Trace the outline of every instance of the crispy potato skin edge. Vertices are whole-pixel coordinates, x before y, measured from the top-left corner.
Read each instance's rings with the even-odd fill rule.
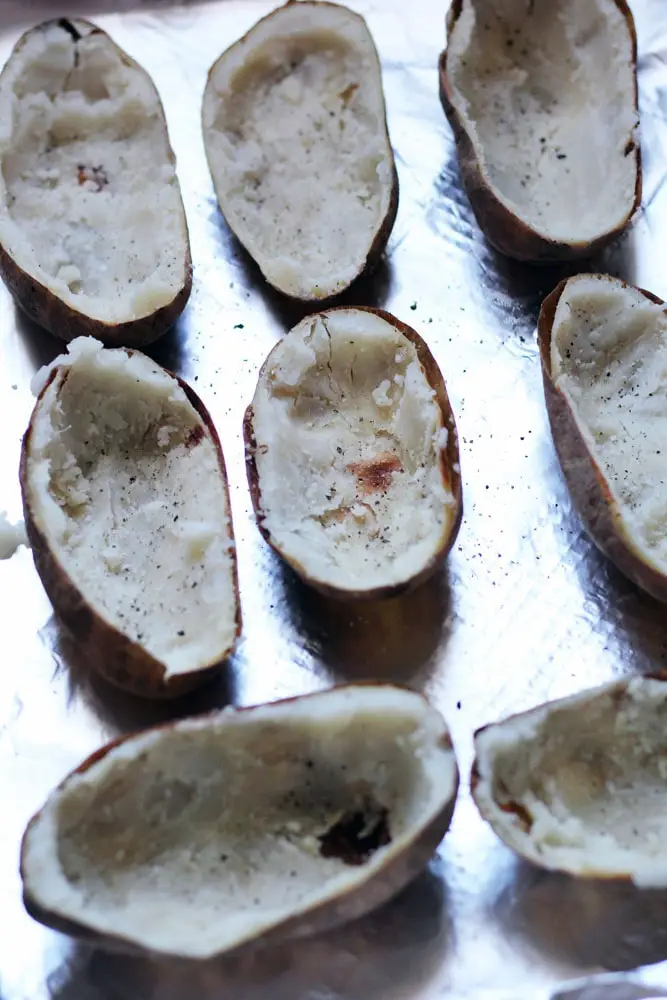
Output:
[[[149,698],[172,698],[185,694],[209,680],[232,653],[241,630],[241,615],[238,584],[236,550],[232,552],[236,626],[234,640],[214,661],[191,672],[166,679],[164,665],[139,644],[124,635],[93,608],[72,580],[52,550],[33,510],[28,471],[28,463],[33,429],[40,403],[46,390],[61,369],[55,368],[37,400],[22,444],[19,475],[26,529],[37,571],[57,617],[72,634],[83,657],[110,683],[137,696]],[[229,494],[224,458],[218,436],[208,411],[193,390],[175,374],[169,373],[175,379],[202,420],[216,450],[219,468],[224,480],[227,504],[230,513],[229,534],[233,546],[234,537]]]
[[[451,523],[443,538],[440,546],[429,561],[418,574],[397,584],[362,590],[341,589],[311,578],[302,565],[288,556],[266,528],[262,511],[261,487],[255,458],[256,444],[253,421],[254,413],[252,405],[248,406],[243,421],[247,479],[258,528],[269,545],[307,584],[326,596],[343,600],[370,601],[396,597],[414,589],[433,575],[451,550],[460,529],[463,513],[462,485],[457,427],[443,377],[435,360],[424,340],[412,329],[384,310],[367,307],[354,307],[355,311],[371,313],[386,321],[413,344],[430,386],[434,389],[448,435],[447,447],[441,456],[441,470],[454,498],[454,508]],[[271,360],[272,352],[268,355],[260,372],[258,383]],[[351,307],[338,307],[342,310],[349,311]],[[327,311],[337,312],[336,308]]]
[[[175,322],[183,311],[191,294],[192,282],[192,263],[187,221],[179,184],[179,194],[185,251],[183,284],[170,302],[144,317],[117,324],[108,323],[91,317],[71,307],[45,285],[25,272],[0,243],[0,274],[16,303],[29,318],[55,336],[67,342],[80,336],[93,336],[109,347],[143,347],[160,338]],[[175,167],[176,159],[170,143],[164,109],[155,85],[146,70],[126,53],[100,28],[83,18],[75,18],[76,23],[90,28],[90,34],[101,34],[106,36],[125,64],[133,68],[149,80],[156,94],[163,127],[167,141],[169,161]],[[29,35],[53,23],[59,23],[55,20],[43,22],[23,34],[10,54],[10,59],[20,51]]]
[[[459,771],[456,765],[454,786],[451,796],[408,850],[389,861],[366,882],[330,900],[318,903],[308,913],[297,915],[240,944],[212,955],[202,961],[222,955],[250,950],[258,945],[275,944],[313,935],[354,920],[379,907],[396,895],[425,868],[451,824],[460,782]],[[145,950],[126,938],[101,934],[77,922],[41,907],[26,886],[25,853],[28,834],[43,813],[40,809],[29,821],[22,839],[20,857],[20,873],[24,888],[23,901],[27,912],[37,921],[80,940],[113,951],[130,954],[148,954]],[[61,781],[50,797],[62,791],[73,776],[84,773],[115,747],[145,733],[136,733],[123,736],[98,749]],[[366,681],[349,685],[338,685],[337,689],[362,686],[395,688],[400,686]],[[283,699],[278,703],[287,703],[323,695],[322,691]],[[445,732],[441,742],[442,749],[453,752],[451,737]],[[152,727],[154,731],[172,729],[180,725],[178,721]],[[255,706],[244,706],[236,710],[240,712],[252,711]]]
[[[439,57],[439,85],[441,102],[453,131],[463,184],[479,227],[493,247],[503,254],[520,262],[543,264],[573,261],[592,256],[619,237],[627,228],[641,203],[642,193],[642,169],[640,145],[636,140],[627,155],[634,154],[636,166],[635,194],[631,209],[619,225],[588,242],[561,242],[549,239],[525,223],[499,200],[484,175],[464,120],[453,104],[447,72],[447,49]],[[612,0],[624,17],[631,37],[634,84],[634,108],[638,117],[637,38],[633,16],[625,0]],[[454,0],[447,14],[448,34],[452,30],[462,10],[462,0]]]
[[[667,577],[649,565],[625,530],[620,511],[602,471],[591,454],[567,399],[553,381],[551,371],[551,348],[554,319],[558,303],[568,283],[566,279],[543,301],[538,322],[538,339],[546,404],[553,440],[575,508],[594,543],[616,566],[619,570],[637,585],[659,601],[667,602]],[[646,290],[638,289],[647,299],[656,304],[663,305],[662,300]],[[625,287],[633,287],[621,281]]]
[[[279,286],[269,281],[264,274],[260,262],[252,254],[225,215],[216,189],[216,200],[227,225],[234,236],[241,244],[260,270],[265,281],[280,294],[291,301],[318,306],[323,309],[336,303],[351,286],[362,277],[370,276],[379,263],[384,251],[396,219],[399,202],[399,182],[387,124],[385,108],[384,131],[391,160],[392,175],[390,196],[386,214],[379,224],[367,253],[365,261],[356,274],[348,283],[333,294],[322,296],[315,295],[305,296],[292,295]],[[207,85],[217,65],[230,49],[247,44],[249,38],[259,24],[272,18],[284,8],[295,5],[300,0],[287,0],[287,2],[256,22],[240,39],[222,53],[214,62],[207,75]],[[381,67],[373,38],[363,18],[355,12],[349,11],[365,23],[378,60],[379,85],[384,96]],[[324,0],[307,0],[309,6],[318,8],[344,6],[340,4],[332,4]],[[206,150],[209,171],[212,173],[210,161]],[[202,132],[206,132],[202,114]]]

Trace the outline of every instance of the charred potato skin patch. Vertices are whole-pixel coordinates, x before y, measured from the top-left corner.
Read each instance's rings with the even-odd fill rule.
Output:
[[[553,326],[559,301],[569,283],[567,279],[560,283],[542,304],[538,322],[538,340],[546,405],[553,441],[574,506],[590,537],[602,553],[627,577],[639,587],[661,602],[667,603],[667,578],[647,562],[626,530],[621,514],[604,474],[590,451],[567,398],[556,385],[551,372],[551,349]],[[664,302],[649,291],[637,289],[651,303],[662,306]],[[631,287],[625,282],[620,281],[624,287]]]
[[[93,608],[65,570],[40,527],[31,500],[28,467],[33,429],[40,401],[61,371],[59,366],[51,372],[36,401],[32,416],[22,442],[19,476],[26,530],[38,574],[57,617],[76,640],[82,658],[109,683],[141,698],[174,698],[184,695],[210,680],[232,653],[242,628],[236,555],[233,555],[233,583],[236,612],[236,626],[232,645],[214,662],[198,670],[166,679],[164,666],[143,647],[123,634]],[[219,438],[208,411],[189,385],[172,372],[167,373],[174,378],[201,419],[205,428],[198,440],[207,432],[215,448],[219,468],[226,484],[227,480],[225,463]],[[230,524],[230,534],[233,542],[233,529]],[[229,510],[229,492],[226,486]],[[131,356],[133,350],[125,350]]]
[[[268,944],[279,944],[325,932],[356,919],[378,908],[395,896],[425,868],[450,827],[460,786],[459,773],[450,734],[445,731],[437,746],[454,755],[454,780],[451,796],[438,813],[423,830],[411,848],[389,859],[383,864],[382,873],[364,884],[347,889],[336,897],[314,905],[309,911],[290,918],[223,954],[243,954]],[[23,902],[28,913],[42,924],[74,938],[116,953],[132,955],[147,955],[147,950],[119,934],[111,935],[95,931],[76,921],[42,907],[28,889],[26,857],[29,834],[42,817],[43,807],[29,820],[21,844],[19,870],[23,885]],[[59,783],[52,796],[64,789],[72,777],[85,773],[117,747],[143,734],[130,733],[117,738],[95,751]],[[375,834],[382,843],[374,844],[374,850],[392,840],[384,838],[390,818],[380,806]],[[353,688],[397,689],[396,685],[363,681],[352,685],[340,685],[329,690],[333,692]],[[281,705],[323,696],[323,691],[311,694],[286,698],[275,703]],[[152,727],[153,732],[170,730],[179,725],[178,720]],[[241,706],[233,710],[238,714],[250,712],[260,706]],[[354,858],[349,864],[365,863]],[[424,696],[419,694],[419,698],[426,703]]]
[[[91,317],[69,305],[36,278],[24,271],[0,242],[0,275],[17,305],[29,319],[59,339],[67,343],[80,336],[92,336],[108,347],[143,347],[156,341],[172,327],[187,305],[192,290],[193,272],[188,226],[182,199],[180,194],[185,252],[183,284],[171,301],[146,316],[120,323],[113,323]],[[24,33],[13,48],[10,59],[21,51],[31,33],[56,25],[69,34],[75,44],[84,36],[76,25],[85,29],[85,36],[106,34],[93,23],[82,18],[61,18],[48,20]],[[91,179],[100,185],[98,192],[109,183],[106,173],[101,165],[81,164],[78,175],[80,185]],[[144,69],[107,36],[123,63],[144,76],[152,80]],[[166,133],[167,127],[163,105],[156,90],[158,110]],[[176,158],[167,135],[169,165],[176,166]],[[103,174],[86,176],[87,171],[101,168]]]
[[[424,340],[411,328],[383,309],[359,306],[354,309],[362,313],[370,313],[382,319],[393,327],[415,347],[419,361],[443,415],[443,425],[448,433],[446,448],[441,452],[440,463],[441,469],[452,495],[453,509],[451,524],[442,545],[419,574],[399,584],[363,590],[342,590],[310,578],[304,568],[285,554],[266,527],[258,471],[255,457],[258,447],[254,431],[254,412],[251,404],[246,409],[243,422],[246,468],[249,490],[258,528],[267,543],[306,582],[325,596],[342,600],[381,600],[399,596],[416,588],[430,578],[444,561],[455,543],[463,518],[463,502],[458,435],[454,415],[442,375],[434,358]],[[336,307],[325,312],[347,311],[347,307]],[[269,365],[270,353],[262,367]]]
[[[439,57],[439,90],[442,106],[453,132],[463,185],[477,223],[489,242],[497,251],[519,262],[541,264],[566,263],[593,256],[620,236],[627,228],[641,203],[642,195],[642,167],[640,146],[637,140],[630,140],[624,155],[634,155],[636,166],[635,192],[632,207],[620,224],[591,241],[563,242],[550,239],[525,223],[497,197],[485,176],[475,150],[474,143],[463,118],[455,106],[448,76],[448,52],[446,48]],[[612,0],[623,16],[631,39],[634,86],[633,100],[635,112],[639,115],[637,70],[637,36],[633,17],[626,0]],[[453,0],[446,17],[448,38],[462,12],[463,0]]]

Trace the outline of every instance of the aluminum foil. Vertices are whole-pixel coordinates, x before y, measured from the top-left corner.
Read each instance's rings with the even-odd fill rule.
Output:
[[[207,70],[218,54],[272,7],[263,0],[223,0],[186,4],[70,0],[62,12],[47,1],[0,0],[0,58],[4,61],[21,30],[61,12],[92,17],[151,72],[164,101],[190,225],[195,270],[194,295],[180,323],[150,353],[194,384],[218,426],[227,460],[239,557],[244,633],[238,654],[215,686],[174,706],[141,704],[103,685],[60,632],[26,549],[0,565],[0,1000],[260,1000],[382,1000],[488,996],[589,1000],[667,996],[667,963],[598,982],[599,973],[631,970],[667,959],[667,894],[546,874],[516,860],[480,819],[463,784],[451,830],[427,872],[384,910],[327,936],[201,966],[113,957],[77,944],[34,923],[23,911],[18,866],[19,841],[27,820],[66,772],[112,735],[169,717],[229,703],[252,703],[360,678],[381,678],[421,688],[445,714],[452,731],[463,776],[470,769],[473,730],[499,717],[613,678],[667,664],[665,610],[632,587],[600,556],[582,532],[560,473],[545,416],[535,335],[538,305],[566,271],[530,268],[504,260],[485,244],[462,191],[452,137],[438,100],[436,60],[445,40],[444,3],[425,0],[349,0],[367,19],[382,57],[389,124],[400,176],[400,209],[384,265],[349,300],[384,307],[415,327],[427,340],[446,378],[461,437],[465,522],[445,573],[413,594],[387,603],[358,607],[327,601],[300,584],[267,549],[253,523],[244,473],[241,424],[261,363],[274,343],[302,314],[269,291],[220,218],[204,157],[198,114]],[[627,237],[588,266],[618,274],[667,298],[662,226],[667,218],[667,4],[662,0],[634,0],[640,55],[639,71],[645,180],[644,205]],[[0,508],[21,517],[17,470],[20,442],[33,403],[28,383],[36,369],[59,353],[62,345],[17,314],[7,292],[0,288]]]

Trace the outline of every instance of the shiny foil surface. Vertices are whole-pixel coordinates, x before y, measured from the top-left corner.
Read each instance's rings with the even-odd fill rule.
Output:
[[[280,336],[305,314],[269,290],[220,217],[206,164],[200,130],[200,106],[207,70],[216,57],[273,6],[263,0],[219,0],[187,4],[70,0],[62,10],[51,2],[0,0],[0,58],[4,62],[20,32],[43,19],[67,13],[92,18],[151,73],[163,99],[190,225],[195,277],[192,299],[177,327],[149,352],[191,382],[209,409],[220,434],[228,467],[238,551],[244,630],[238,652],[217,683],[177,704],[150,705],[120,694],[98,680],[57,625],[26,548],[0,565],[0,999],[5,1000],[386,1000],[489,996],[588,1000],[667,996],[667,892],[641,892],[627,885],[573,880],[519,863],[479,818],[466,787],[475,728],[500,717],[614,678],[667,665],[667,612],[624,580],[588,541],[571,506],[547,426],[535,334],[540,301],[569,270],[518,265],[498,256],[483,239],[462,190],[453,141],[438,98],[437,60],[445,40],[445,0],[351,0],[350,5],[366,17],[382,58],[389,127],[400,179],[400,208],[385,260],[372,278],[355,287],[344,301],[387,308],[425,337],[444,374],[459,427],[465,510],[463,526],[445,572],[404,599],[355,607],[322,598],[294,579],[263,542],[253,521],[245,475],[241,425],[262,361]],[[396,900],[372,916],[322,937],[200,965],[115,957],[75,943],[34,923],[23,910],[18,864],[20,837],[29,818],[64,774],[114,734],[215,706],[261,702],[362,677],[402,682],[425,692],[450,723],[463,780],[452,827],[428,870]],[[585,268],[617,274],[667,299],[666,239],[667,197],[667,4],[664,0],[633,0],[638,35],[644,181],[644,204],[627,236]],[[21,437],[32,409],[31,376],[63,346],[19,315],[3,286],[0,290],[0,505],[14,521],[21,516],[17,471]]]

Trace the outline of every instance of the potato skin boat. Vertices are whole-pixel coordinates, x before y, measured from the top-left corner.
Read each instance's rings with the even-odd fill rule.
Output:
[[[384,904],[417,876],[427,864],[451,824],[459,786],[459,773],[449,731],[441,718],[442,731],[435,750],[448,756],[453,766],[453,780],[450,794],[411,843],[400,852],[384,860],[381,867],[363,881],[315,904],[308,910],[294,915],[230,948],[225,948],[215,954],[234,954],[268,944],[282,944],[295,939],[314,935],[352,921]],[[135,955],[155,954],[164,957],[165,953],[149,951],[121,933],[111,934],[99,932],[78,921],[54,912],[40,904],[30,887],[31,875],[28,859],[29,842],[49,803],[67,788],[73,779],[84,774],[114,751],[150,735],[166,735],[175,730],[197,731],[217,724],[230,710],[206,716],[169,722],[140,733],[124,735],[97,750],[66,776],[52,793],[48,801],[29,821],[22,839],[20,863],[20,874],[23,881],[23,900],[26,910],[34,919],[62,933],[113,952]],[[359,691],[403,693],[424,703],[425,710],[429,707],[424,697],[416,692],[389,684],[361,682],[353,685],[344,685],[315,693],[283,699],[273,704],[237,707],[231,714],[235,718],[251,717],[254,712],[274,708],[287,709],[295,703],[315,703],[320,699]],[[179,952],[175,950],[169,953],[179,958]]]
[[[33,321],[63,341],[68,342],[80,336],[92,336],[109,347],[143,347],[157,340],[174,324],[185,308],[191,293],[193,276],[191,252],[185,211],[179,189],[184,259],[183,280],[171,301],[143,316],[120,322],[107,321],[91,316],[69,304],[36,277],[26,272],[0,241],[0,275],[18,306]],[[149,82],[154,92],[166,139],[168,163],[175,167],[176,157],[170,144],[164,110],[152,80],[146,70],[126,53],[98,26],[83,18],[61,18],[47,21],[25,32],[16,44],[0,76],[0,90],[4,72],[10,61],[20,53],[33,33],[57,26],[71,36],[75,44],[81,38],[101,34],[123,63]]]
[[[256,461],[257,443],[254,430],[254,413],[252,403],[246,410],[243,423],[247,477],[253,507],[260,532],[269,545],[303,579],[321,593],[333,599],[375,601],[399,596],[414,589],[429,579],[447,557],[456,540],[463,519],[463,496],[458,439],[455,419],[442,374],[429,348],[416,331],[385,310],[368,307],[355,307],[355,311],[373,314],[391,325],[415,347],[417,355],[443,415],[444,426],[448,429],[447,445],[441,456],[441,469],[449,484],[453,499],[453,515],[450,526],[438,549],[421,572],[398,584],[361,589],[342,589],[311,578],[303,566],[286,555],[265,525],[260,481]],[[327,314],[349,311],[349,307],[336,307],[327,310]],[[265,365],[269,363],[272,354],[268,355]]]
[[[633,139],[626,149],[626,155],[632,155],[636,163],[636,175],[634,201],[625,218],[615,226],[589,241],[561,241],[550,238],[525,222],[497,197],[479,161],[470,132],[463,117],[455,106],[448,74],[448,53],[446,48],[439,57],[439,91],[441,103],[453,131],[463,185],[479,227],[493,247],[501,253],[520,262],[540,264],[566,263],[593,256],[620,236],[627,228],[641,203],[642,195],[642,162],[639,142]],[[626,0],[611,0],[622,14],[626,22],[632,46],[632,63],[634,70],[634,109],[639,115],[637,72],[637,38],[633,15]],[[452,0],[447,16],[447,31],[449,37],[463,10],[463,0]]]
[[[540,311],[538,325],[538,339],[546,404],[554,443],[575,508],[594,543],[616,566],[620,571],[642,589],[658,600],[667,603],[667,577],[647,562],[626,529],[617,503],[602,471],[590,452],[567,398],[554,382],[551,369],[551,338],[557,307],[570,279],[564,279],[545,300]],[[635,289],[650,302],[662,306],[664,302],[646,289]],[[609,279],[626,288],[634,288],[620,279]]]
[[[367,26],[361,17],[342,4],[332,3],[327,0],[289,0],[255,23],[240,39],[222,53],[209,69],[202,113],[202,125],[209,167],[213,180],[219,207],[229,227],[260,269],[266,281],[277,291],[293,301],[325,308],[335,304],[351,285],[360,279],[372,274],[380,262],[395,223],[399,204],[399,180],[387,125],[385,109],[383,119],[383,131],[389,156],[391,176],[386,210],[375,230],[364,259],[359,265],[355,275],[343,284],[331,290],[316,289],[308,293],[292,291],[267,277],[259,257],[248,244],[248,240],[238,223],[225,208],[227,197],[220,182],[216,183],[215,156],[206,141],[208,129],[206,122],[207,94],[218,66],[234,52],[240,52],[251,47],[256,33],[263,30],[273,21],[280,20],[286,12],[309,8],[315,13],[324,15],[343,11],[362,22],[374,49],[374,42]],[[379,60],[375,51],[379,76],[378,84],[380,88],[384,106],[384,96]]]
[[[61,368],[56,366],[51,372],[38,397],[22,443],[19,473],[26,531],[39,577],[58,617],[75,639],[82,656],[108,682],[137,696],[149,698],[176,698],[191,691],[213,677],[221,665],[231,654],[233,646],[226,650],[207,667],[166,678],[166,668],[139,643],[132,640],[99,614],[75,584],[52,549],[39,523],[31,502],[28,467],[32,437],[40,401],[59,374]],[[227,485],[226,468],[219,437],[206,407],[189,385],[174,373],[168,372],[185,394],[189,402],[201,418],[214,445],[221,475]],[[233,583],[236,611],[234,645],[240,634],[242,625],[236,559],[234,555],[233,564]],[[229,510],[229,491],[226,485],[227,502]],[[125,353],[132,357],[133,350],[126,349]]]

